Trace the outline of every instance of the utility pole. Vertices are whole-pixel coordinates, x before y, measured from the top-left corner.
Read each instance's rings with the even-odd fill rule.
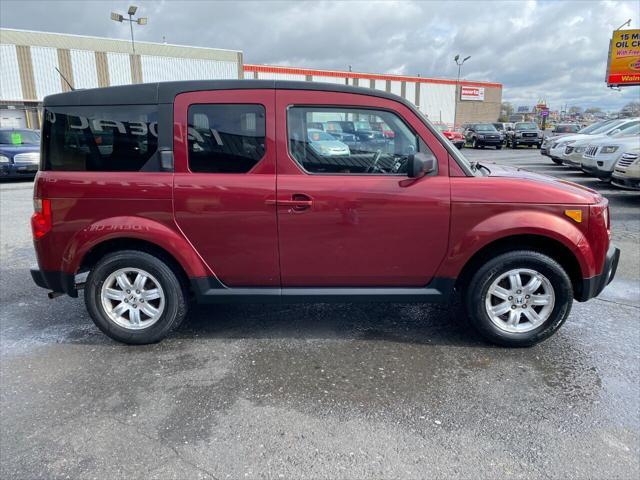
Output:
[[[146,25],[148,20],[147,17],[140,17],[136,19],[133,19],[133,15],[137,12],[137,6],[131,5],[128,9],[127,13],[129,17],[128,19],[121,14],[114,12],[111,13],[111,19],[121,23],[127,20],[130,24],[130,26],[132,49],[134,55],[135,53],[135,44],[134,37],[133,24],[135,23],[139,25]]]
[[[456,129],[457,115],[458,103],[460,96],[460,84],[459,86],[462,65],[472,57],[468,56],[461,60],[459,53],[453,58],[458,67],[457,77],[456,84],[456,96],[454,105],[454,124],[453,128]]]

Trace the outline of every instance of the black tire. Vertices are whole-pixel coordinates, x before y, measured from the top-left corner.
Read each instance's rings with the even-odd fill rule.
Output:
[[[562,165],[563,164],[562,160],[552,157],[551,158],[551,159],[554,163],[558,165]]]
[[[517,149],[518,147],[518,145],[516,141],[514,140],[512,140],[511,144],[511,148],[513,149]]]
[[[536,147],[537,145],[537,149],[541,149],[541,144],[537,144]]]
[[[146,344],[155,343],[163,339],[185,319],[188,309],[186,288],[180,281],[177,274],[167,263],[152,255],[141,251],[131,250],[124,250],[106,255],[98,262],[90,272],[85,285],[84,295],[86,308],[97,327],[104,333],[116,341],[128,344]],[[123,327],[111,320],[105,311],[100,298],[102,286],[110,274],[121,268],[136,268],[146,271],[155,277],[165,293],[165,305],[164,310],[157,321],[146,328],[135,330],[131,330]]]
[[[563,268],[553,259],[536,251],[526,250],[507,252],[497,256],[480,267],[470,280],[463,295],[466,310],[472,325],[484,338],[493,343],[508,347],[529,347],[546,339],[558,330],[570,313],[573,300],[573,291],[571,281]],[[531,269],[544,275],[550,281],[555,297],[555,303],[549,316],[541,325],[527,332],[508,332],[500,328],[492,322],[485,308],[485,299],[492,282],[504,273],[516,268]]]
[[[500,150],[502,149],[502,145],[496,145],[496,150]]]

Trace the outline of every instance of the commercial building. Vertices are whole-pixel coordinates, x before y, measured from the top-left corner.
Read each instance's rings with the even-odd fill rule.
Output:
[[[396,94],[412,102],[433,121],[450,125],[471,122],[496,121],[500,114],[502,95],[502,85],[498,83],[421,77],[260,65],[243,65],[243,53],[239,51],[174,45],[146,42],[136,42],[134,54],[130,41],[124,40],[0,28],[0,126],[39,128],[41,113],[41,103],[44,96],[77,88],[92,88],[135,83],[178,80],[213,79],[278,79],[338,83],[382,90]]]
[[[136,42],[134,55],[130,41],[93,37],[7,29],[0,29],[0,125],[33,128],[39,128],[41,114],[38,107],[46,95],[68,91],[72,88],[93,88],[124,84],[178,80],[209,79],[243,79],[242,64],[242,52],[229,50],[171,45],[160,43]]]
[[[418,109],[433,121],[453,125],[455,120],[456,125],[471,122],[496,122],[500,114],[502,98],[502,85],[498,83],[475,81],[444,79],[384,74],[312,69],[290,67],[244,64],[244,79],[275,79],[337,83],[383,90],[400,96],[414,103]]]

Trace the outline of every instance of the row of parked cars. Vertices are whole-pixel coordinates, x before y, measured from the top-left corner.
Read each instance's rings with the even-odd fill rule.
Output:
[[[557,133],[545,138],[541,150],[542,155],[549,157],[556,164],[577,167],[587,174],[591,175],[605,181],[610,181],[616,186],[633,189],[640,189],[640,118],[633,118],[609,120],[593,124],[574,133]]]
[[[484,148],[489,146],[500,150],[503,146],[509,148],[517,148],[524,146],[541,148],[544,133],[540,130],[535,122],[528,122],[506,123],[497,122],[495,123],[467,123],[462,125],[461,132],[442,124],[436,124],[442,132],[456,147],[461,148],[465,146],[469,146],[475,148]]]

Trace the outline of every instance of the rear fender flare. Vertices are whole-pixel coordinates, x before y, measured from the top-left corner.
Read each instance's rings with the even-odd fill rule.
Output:
[[[216,276],[197,253],[193,246],[177,231],[164,224],[146,218],[130,216],[120,216],[108,218],[92,223],[75,234],[69,243],[62,260],[62,270],[68,273],[76,273],[87,253],[100,244],[107,241],[117,239],[133,239],[146,241],[167,251],[182,267],[189,277],[197,277]]]

